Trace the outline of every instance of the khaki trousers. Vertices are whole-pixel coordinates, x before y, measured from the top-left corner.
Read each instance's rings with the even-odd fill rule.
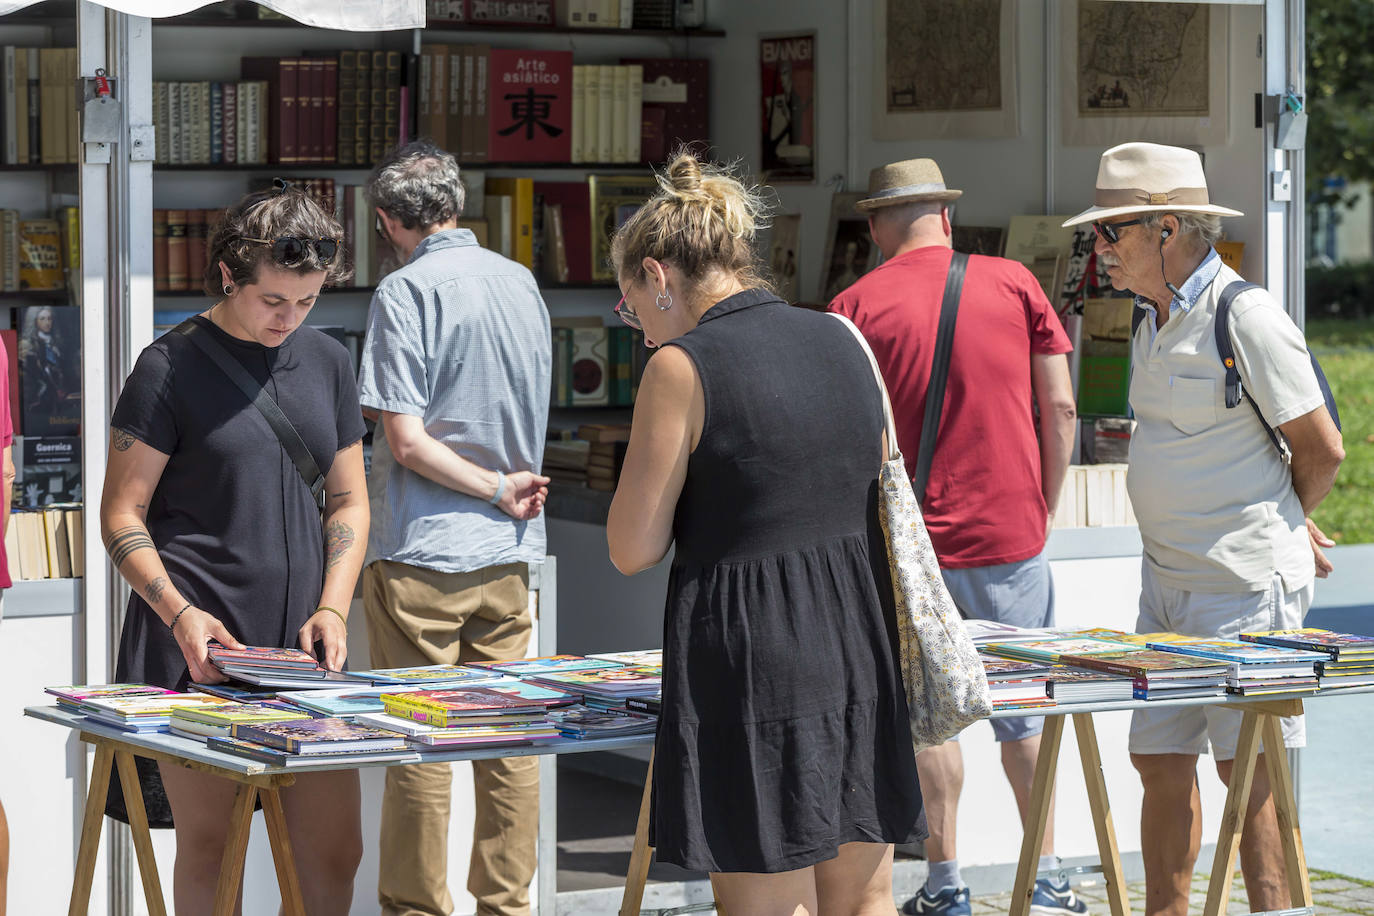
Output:
[[[373,667],[399,667],[520,658],[526,654],[532,626],[528,605],[528,567],[524,563],[495,566],[468,573],[444,573],[390,561],[376,561],[363,571],[363,593]],[[378,896],[384,916],[449,916],[454,906],[447,880],[451,771],[448,762],[387,767],[381,822]],[[538,823],[538,760],[533,756],[474,761],[475,830],[467,887],[477,901],[477,916],[529,916],[529,885],[535,872]]]

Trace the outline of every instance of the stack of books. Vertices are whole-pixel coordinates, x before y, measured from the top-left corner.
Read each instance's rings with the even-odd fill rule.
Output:
[[[201,693],[168,693],[152,695],[97,697],[84,700],[78,708],[88,719],[134,733],[167,731],[173,711],[185,707],[213,708],[230,705],[231,701]]]
[[[974,618],[970,618],[963,621],[966,632],[976,647],[995,642],[1017,642],[1053,638],[1059,635],[1057,631],[1022,628],[997,621]]]
[[[1133,698],[1148,700],[1218,696],[1225,695],[1228,666],[1223,663],[1135,646],[1127,646],[1121,651],[1093,652],[1089,654],[1062,654],[1058,660],[1064,664],[1133,678]]]
[[[309,714],[327,717],[350,718],[369,713],[380,713],[384,708],[381,698],[383,694],[405,692],[422,688],[399,685],[388,685],[319,690],[302,690],[280,691],[276,694],[277,698],[293,705]]]
[[[1062,665],[1054,665],[1049,667],[1048,694],[1058,706],[1082,703],[1115,702],[1131,700],[1133,696],[1133,678]]]
[[[308,713],[292,710],[286,703],[269,702],[263,703],[228,704],[206,708],[178,707],[171,714],[169,728],[171,733],[201,741],[213,736],[228,737],[234,724],[257,724],[271,722],[300,720],[312,718]]]
[[[1078,664],[1064,661],[1063,657],[1069,655],[1081,656],[1128,651],[1141,648],[1124,642],[1117,642],[1078,635],[1068,635],[1015,641],[996,641],[983,644],[981,650],[986,653],[1001,657],[1043,664]]]
[[[125,697],[138,697],[175,695],[176,691],[144,684],[105,684],[103,685],[64,685],[45,688],[45,692],[56,697],[59,707],[77,713],[84,702],[89,700]]]
[[[396,685],[422,687],[432,687],[482,683],[501,679],[506,677],[486,669],[467,665],[432,665],[416,667],[356,670],[350,673],[356,677],[370,679],[374,685]]]
[[[1240,634],[1240,639],[1244,642],[1320,652],[1323,657],[1316,665],[1320,686],[1326,688],[1374,685],[1374,637],[1336,632],[1317,628],[1301,628]]]
[[[594,708],[581,704],[551,711],[549,717],[563,736],[580,739],[599,737],[622,736],[653,733],[657,726],[656,716],[637,715],[632,712],[612,709]]]
[[[586,705],[601,709],[625,709],[625,699],[631,696],[656,696],[660,695],[662,670],[656,666],[617,666],[613,667],[575,671],[557,671],[524,677],[528,682],[581,695]]]
[[[1047,678],[1048,666],[1031,662],[980,654],[989,688],[994,710],[1041,707],[1054,705],[1054,700],[1049,697],[1047,691]]]
[[[212,664],[227,676],[238,681],[263,687],[279,687],[304,689],[338,687],[340,683],[371,685],[372,680],[348,673],[329,670],[319,665],[313,656],[300,649],[269,647],[247,647],[237,651],[212,642],[207,653]]]
[[[381,695],[387,716],[403,722],[404,726],[370,715],[364,720],[369,724],[378,724],[404,735],[417,747],[425,749],[502,745],[521,745],[556,737],[558,732],[547,717],[548,704],[545,699],[522,697],[508,690],[499,691],[491,687],[478,686],[443,690],[423,690]]]
[[[618,663],[602,659],[566,654],[501,661],[473,662],[472,666],[524,679],[556,672],[580,671],[619,667]]]
[[[287,767],[324,761],[333,762],[343,760],[365,762],[403,760],[414,757],[403,738],[392,732],[335,718],[310,718],[286,721],[232,724],[229,736],[208,738],[207,744],[211,749]]]
[[[587,658],[613,662],[617,664],[637,666],[648,666],[662,668],[662,649],[647,649],[618,652],[589,654]]]
[[[1280,694],[1299,694],[1315,692],[1318,688],[1315,665],[1329,657],[1324,653],[1221,639],[1203,639],[1167,633],[1148,634],[1148,648],[1222,662],[1228,667],[1226,678],[1227,692],[1246,696]]]

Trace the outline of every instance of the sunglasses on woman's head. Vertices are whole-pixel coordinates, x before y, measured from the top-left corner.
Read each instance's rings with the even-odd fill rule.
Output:
[[[339,244],[337,240],[329,238],[309,239],[287,236],[274,239],[243,238],[245,242],[270,245],[273,259],[279,265],[285,267],[296,267],[305,262],[309,252],[313,251],[318,262],[322,265],[329,265],[337,254]]]
[[[627,325],[633,329],[641,331],[643,330],[642,322],[637,314],[627,302],[623,294],[619,301],[613,310],[618,317]]]
[[[1095,221],[1091,224],[1096,234],[1104,239],[1110,244],[1117,244],[1120,238],[1119,229],[1142,223],[1143,219],[1139,219],[1110,223],[1103,221]]]

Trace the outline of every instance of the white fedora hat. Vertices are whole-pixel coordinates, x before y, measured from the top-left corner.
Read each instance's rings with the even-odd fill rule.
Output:
[[[873,169],[870,173],[867,198],[858,201],[855,205],[856,209],[867,212],[888,206],[921,201],[951,201],[961,196],[963,191],[947,188],[938,165],[931,158],[920,158],[893,163]]]
[[[1242,212],[1210,203],[1201,157],[1196,152],[1184,148],[1141,142],[1133,142],[1119,145],[1108,150],[1101,156],[1093,206],[1063,223],[1065,227],[1127,214],[1154,212],[1190,212],[1229,217],[1242,216]]]

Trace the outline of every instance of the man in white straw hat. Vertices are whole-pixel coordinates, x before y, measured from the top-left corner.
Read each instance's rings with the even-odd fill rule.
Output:
[[[1144,546],[1138,632],[1168,631],[1203,637],[1235,638],[1244,632],[1300,627],[1313,595],[1314,579],[1332,569],[1320,549],[1331,544],[1307,517],[1330,490],[1344,452],[1302,335],[1278,302],[1264,288],[1233,286],[1240,276],[1222,263],[1212,244],[1220,237],[1220,218],[1242,214],[1210,202],[1200,156],[1188,149],[1128,142],[1102,155],[1093,205],[1064,224],[1092,222],[1097,234],[1095,251],[1116,289],[1134,291],[1140,320],[1134,332],[1130,400],[1138,425],[1130,445],[1128,487]],[[1213,707],[1183,707],[1135,712],[1130,733],[1130,753],[1144,785],[1141,838],[1147,882],[1146,914],[1187,914],[1192,869],[1201,845],[1196,763],[1210,743],[1220,777],[1229,780],[1242,714]],[[1251,911],[1271,911],[1288,906],[1284,864],[1266,767],[1256,769],[1240,852]],[[1282,723],[1286,746],[1304,745],[1303,719],[1297,716]],[[1234,350],[1229,365],[1221,348]]]
[[[836,297],[829,308],[852,319],[870,342],[891,395],[898,437],[948,589],[965,616],[1000,621],[1024,628],[1053,625],[1053,587],[1043,545],[1064,479],[1074,438],[1075,406],[1066,358],[1072,346],[1040,285],[1022,264],[997,257],[971,256],[966,264],[953,254],[948,204],[963,192],[947,188],[936,162],[917,158],[872,170],[868,197],[856,205],[869,214],[869,231],[885,260]],[[931,916],[970,914],[969,890],[959,876],[955,830],[964,767],[959,744],[953,740],[916,756],[930,834],[925,846],[929,869],[926,885],[902,907],[904,913]],[[1022,811],[1030,798],[1043,718],[1013,718],[992,721],[1006,773]],[[1031,913],[1042,916],[1087,912],[1068,884],[1041,879],[1033,891]],[[957,303],[943,391],[935,374],[938,331],[946,298]],[[1050,823],[1042,847],[1041,870],[1058,869]],[[928,401],[943,405],[922,449]]]

